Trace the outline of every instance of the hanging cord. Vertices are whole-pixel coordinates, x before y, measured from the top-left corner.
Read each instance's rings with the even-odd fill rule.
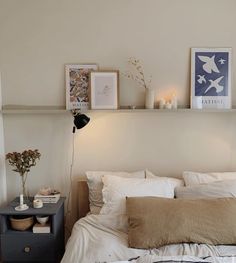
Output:
[[[72,141],[72,149],[71,162],[69,176],[69,180],[70,184],[69,185],[69,189],[68,193],[66,209],[65,220],[65,229],[68,233],[70,236],[71,232],[70,226],[68,226],[69,220],[67,219],[71,219],[71,202],[72,186],[73,170],[74,162],[75,144],[75,134],[76,128],[77,127],[73,126],[73,129],[72,134],[73,132]]]

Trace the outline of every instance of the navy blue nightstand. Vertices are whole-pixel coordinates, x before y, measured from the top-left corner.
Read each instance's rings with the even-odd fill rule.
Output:
[[[15,198],[7,207],[0,208],[0,234],[1,258],[3,262],[55,262],[59,262],[64,252],[64,204],[65,198],[61,198],[56,204],[44,204],[43,208],[37,209],[33,208],[31,204],[29,209],[21,212],[15,211],[15,207],[19,205],[19,199]],[[15,215],[28,215],[32,216],[41,215],[48,215],[50,218],[51,233],[33,233],[32,229],[24,231],[20,231],[12,230],[10,224],[9,217]]]

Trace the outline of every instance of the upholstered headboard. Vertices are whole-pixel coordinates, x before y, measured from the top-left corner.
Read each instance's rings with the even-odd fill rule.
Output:
[[[86,216],[89,211],[90,211],[89,206],[89,191],[87,183],[88,182],[84,179],[82,179],[78,181],[77,197],[78,197],[78,219],[79,219]]]

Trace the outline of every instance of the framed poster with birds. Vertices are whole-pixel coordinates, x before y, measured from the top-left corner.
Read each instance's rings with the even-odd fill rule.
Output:
[[[230,109],[232,104],[231,99],[231,64],[232,48],[192,48],[191,53],[191,108],[198,109]]]

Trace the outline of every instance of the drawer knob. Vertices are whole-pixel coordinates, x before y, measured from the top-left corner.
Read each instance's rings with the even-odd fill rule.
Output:
[[[24,252],[27,253],[29,253],[31,250],[31,248],[27,246],[27,247],[24,248]]]

